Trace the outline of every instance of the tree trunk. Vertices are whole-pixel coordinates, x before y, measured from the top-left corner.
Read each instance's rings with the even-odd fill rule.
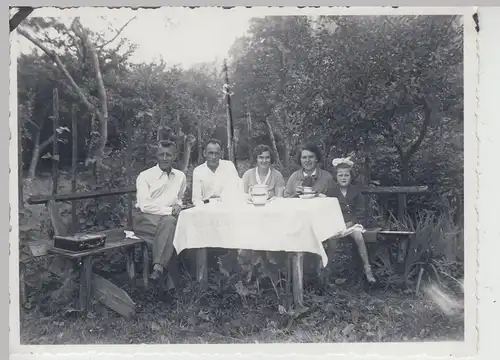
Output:
[[[276,164],[279,166],[281,166],[281,162],[279,154],[277,147],[276,141],[273,130],[272,126],[268,118],[266,116],[265,121],[269,134],[269,136],[271,140],[273,150],[276,156]]]
[[[285,137],[283,138],[284,154],[283,164],[286,168],[287,167],[290,165],[290,147],[288,139]]]
[[[35,138],[34,148],[33,149],[30,163],[28,173],[27,180],[29,181],[35,178],[36,174],[36,170],[38,162],[39,156],[40,158],[40,143],[39,145],[41,131],[39,130],[36,135]]]
[[[184,135],[183,152],[181,162],[179,165],[179,169],[185,173],[186,173],[189,167],[192,149],[196,139],[192,134]]]
[[[408,185],[409,177],[409,159],[408,157],[404,157],[401,161],[401,186],[405,186]],[[401,220],[403,219],[407,212],[407,198],[406,194],[398,194],[398,219]]]
[[[48,48],[40,41],[22,29],[17,29],[19,33],[52,58],[66,78],[69,83],[80,99],[91,113],[97,117],[101,123],[101,130],[99,135],[100,139],[94,148],[95,155],[90,163],[92,165],[95,161],[99,167],[106,167],[101,163],[104,156],[104,150],[107,140],[107,119],[108,119],[106,94],[100,70],[96,51],[94,46],[88,38],[86,31],[82,26],[77,17],[72,24],[71,28],[87,47],[92,57],[93,66],[96,73],[96,77],[101,105],[101,109],[97,108],[86,96],[82,90],[77,84],[62,62],[58,55],[53,51]]]
[[[51,144],[54,138],[53,134],[49,139],[45,140],[42,144],[39,143],[41,134],[41,130],[39,130],[35,136],[35,141],[31,159],[28,172],[27,180],[29,181],[35,178],[36,174],[36,170],[40,156],[40,153],[50,144]]]
[[[76,18],[72,24],[72,28],[75,33],[82,41],[85,45],[91,57],[93,69],[94,69],[99,97],[99,109],[95,109],[95,115],[99,121],[98,136],[90,138],[94,140],[90,147],[94,150],[91,154],[96,171],[100,171],[104,167],[103,163],[105,147],[107,142],[108,130],[107,131],[108,119],[107,95],[103,81],[96,48],[88,36],[88,31],[83,27],[78,18]]]
[[[250,161],[253,161],[253,151],[252,136],[252,121],[250,112],[247,112],[247,118],[246,116],[247,126],[247,134],[248,148],[248,157]]]
[[[198,156],[197,163],[200,164],[203,162],[203,151],[202,132],[202,120],[200,116],[197,123],[197,146]]]

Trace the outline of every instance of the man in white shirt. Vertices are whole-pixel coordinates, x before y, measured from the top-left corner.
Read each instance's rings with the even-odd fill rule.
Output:
[[[174,251],[173,242],[177,218],[182,208],[182,200],[186,187],[186,176],[182,171],[172,168],[172,164],[177,155],[177,148],[176,143],[169,141],[161,141],[156,152],[157,165],[140,173],[136,181],[137,193],[137,202],[136,207],[140,210],[140,214],[134,220],[134,233],[149,244],[152,248],[153,258],[153,271],[150,279],[156,280],[163,274]]]
[[[196,167],[193,172],[192,201],[195,206],[199,206],[212,201],[219,201],[225,194],[229,197],[239,192],[241,187],[239,175],[233,162],[221,159],[222,149],[220,141],[212,139],[207,142],[205,147],[204,154],[206,162]]]

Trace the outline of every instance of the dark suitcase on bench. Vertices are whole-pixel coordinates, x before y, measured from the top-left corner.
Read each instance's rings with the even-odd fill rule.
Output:
[[[66,236],[54,236],[54,248],[56,248],[74,252],[80,252],[98,248],[101,248],[105,246],[106,238],[106,234],[76,234],[78,235]]]

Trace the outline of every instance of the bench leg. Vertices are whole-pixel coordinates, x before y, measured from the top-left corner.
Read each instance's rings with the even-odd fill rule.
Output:
[[[148,247],[146,243],[143,243],[141,246],[142,251],[143,263],[143,269],[142,273],[143,277],[143,284],[146,289],[148,286],[149,279],[150,263],[149,256]]]
[[[136,270],[135,269],[134,255],[135,251],[135,246],[131,246],[126,250],[127,252],[127,271],[129,279],[132,281],[135,277]]]
[[[201,249],[197,249],[197,260],[196,262],[197,266],[196,277],[198,284],[199,282],[200,290],[202,291],[206,290],[208,284],[208,280],[207,257],[207,249],[205,248],[199,248]]]
[[[81,310],[88,310],[90,306],[92,285],[92,256],[88,256],[82,259],[83,264],[80,270],[80,280],[79,301],[79,306]]]
[[[298,252],[292,255],[292,271],[293,291],[293,295],[294,303],[296,307],[303,307],[303,252]]]

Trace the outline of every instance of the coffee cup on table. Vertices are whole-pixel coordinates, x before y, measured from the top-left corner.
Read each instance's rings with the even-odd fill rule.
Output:
[[[312,194],[314,192],[312,187],[308,187],[307,186],[303,187],[303,193],[306,194]]]

